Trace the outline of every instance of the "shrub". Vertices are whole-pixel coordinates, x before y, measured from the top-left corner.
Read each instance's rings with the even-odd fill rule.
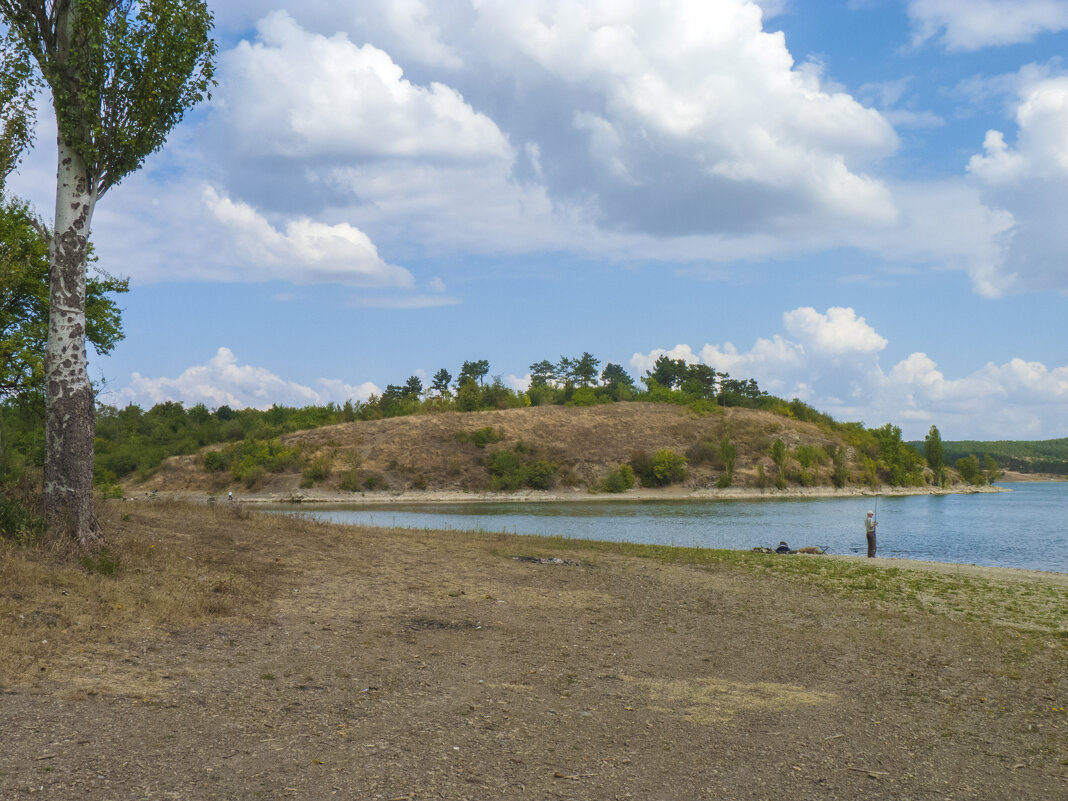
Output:
[[[353,467],[343,476],[339,484],[339,489],[349,492],[359,492],[361,489],[361,483],[357,467]]]
[[[495,490],[513,491],[519,488],[524,481],[518,456],[513,451],[497,451],[489,456],[487,463],[487,469],[491,477],[491,487]]]
[[[803,468],[807,469],[819,461],[817,447],[802,444],[797,447],[796,457]]]
[[[604,492],[617,493],[621,493],[633,487],[635,480],[635,473],[629,464],[623,464],[616,470],[608,474],[602,481],[599,488]]]
[[[533,489],[546,490],[550,489],[553,485],[555,477],[555,469],[552,464],[544,460],[538,460],[527,466],[522,470],[523,482],[529,487]]]
[[[486,447],[486,445],[499,442],[504,439],[504,430],[500,427],[496,429],[488,426],[471,432],[457,432],[456,438],[459,443],[470,443],[481,449]]]
[[[760,489],[767,489],[769,482],[763,463],[758,466],[757,484]]]
[[[203,462],[205,470],[209,472],[224,472],[230,468],[232,451],[210,451],[205,454]]]
[[[716,481],[716,487],[721,489],[726,488],[731,486],[733,478],[731,472],[723,472]]]
[[[597,405],[600,401],[594,388],[588,387],[578,387],[573,393],[567,405],[572,406],[590,406]]]
[[[651,455],[645,451],[635,451],[631,453],[631,458],[629,463],[636,477],[640,480],[643,487],[649,487],[656,486],[656,478],[653,472],[653,460]]]
[[[9,494],[9,487],[0,487],[0,536],[8,538],[23,546],[34,545],[45,530],[45,522],[43,514],[43,500],[38,492],[31,491],[21,483]]]
[[[414,477],[411,483],[412,488],[418,490],[424,490],[427,488],[428,484],[427,480],[424,475],[420,473]]]
[[[329,476],[331,467],[329,454],[319,454],[312,458],[302,471],[304,481],[309,482],[308,486],[312,486],[317,482],[325,480]]]
[[[364,487],[369,491],[374,491],[379,490],[383,491],[388,489],[389,485],[385,478],[376,474],[370,474],[364,481]]]
[[[832,459],[833,465],[831,479],[834,486],[839,488],[844,487],[848,479],[849,475],[848,469],[846,465],[846,453],[844,447],[839,447],[835,449]]]
[[[978,458],[974,455],[970,455],[956,460],[955,466],[965,481],[972,484],[978,484],[983,483],[984,479],[980,473],[980,464]]]
[[[684,481],[687,477],[687,464],[684,457],[670,449],[661,449],[655,454],[652,461],[652,471],[658,485],[666,485],[677,482]]]
[[[254,489],[259,483],[267,471],[262,466],[254,465],[242,471],[241,481],[247,489]]]
[[[235,480],[244,481],[247,486],[252,486],[266,472],[281,472],[288,468],[297,466],[300,462],[300,454],[295,450],[287,448],[278,439],[264,440],[249,439],[236,444],[230,448],[231,472]]]
[[[705,437],[700,440],[688,448],[685,455],[690,464],[700,464],[705,463],[714,464],[719,455],[719,449],[716,443],[710,437]]]

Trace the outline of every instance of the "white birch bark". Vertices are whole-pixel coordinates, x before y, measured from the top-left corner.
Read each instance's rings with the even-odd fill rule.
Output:
[[[50,246],[50,302],[49,327],[45,358],[46,406],[44,490],[49,527],[55,533],[63,533],[76,539],[85,547],[99,541],[100,533],[95,514],[93,494],[93,468],[95,425],[95,401],[87,370],[85,305],[87,251],[91,220],[96,200],[96,186],[89,167],[66,140],[61,129],[58,138],[58,168],[54,231]],[[69,51],[69,36],[73,26],[74,4],[68,6],[57,26],[60,57]]]

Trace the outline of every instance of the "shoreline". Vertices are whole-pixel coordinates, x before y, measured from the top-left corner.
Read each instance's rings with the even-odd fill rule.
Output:
[[[878,491],[858,487],[842,489],[823,487],[764,491],[753,488],[686,490],[667,488],[663,490],[638,489],[619,494],[590,493],[577,490],[567,493],[528,490],[515,493],[473,493],[436,491],[346,494],[313,490],[300,493],[302,500],[292,500],[292,494],[262,493],[234,497],[234,503],[283,508],[305,505],[318,506],[340,505],[349,506],[368,506],[398,504],[509,503],[553,502],[572,503],[609,501],[618,502],[711,500],[754,500],[820,498],[858,498],[862,497],[973,494],[1011,492],[1011,488],[986,486],[962,488],[957,490],[933,490],[929,488],[882,488]],[[866,564],[875,567],[945,573],[1018,581],[1037,581],[1068,587],[1068,572],[1012,567],[879,556],[871,559],[861,555],[838,553],[820,554],[792,554],[783,558],[827,558]],[[208,496],[188,491],[159,492],[155,497],[206,505]],[[216,496],[216,503],[225,503],[225,496]],[[138,496],[123,500],[136,501]],[[745,552],[751,549],[729,549]]]
[[[282,492],[234,493],[233,500],[240,503],[285,505],[314,504],[373,505],[408,504],[429,505],[463,503],[571,503],[649,501],[730,500],[779,500],[783,499],[889,497],[925,495],[949,495],[1012,492],[1009,488],[993,486],[965,486],[947,489],[927,487],[884,487],[875,490],[865,487],[796,487],[783,490],[742,487],[690,489],[685,488],[635,489],[620,493],[590,492],[582,489],[545,491],[523,490],[518,492],[415,490],[354,493],[311,489]],[[187,491],[159,492],[160,496],[204,502],[215,496],[217,502],[226,500],[226,495]]]

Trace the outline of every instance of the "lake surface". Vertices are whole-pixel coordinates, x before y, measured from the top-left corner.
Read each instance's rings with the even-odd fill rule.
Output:
[[[341,523],[422,529],[500,531],[521,534],[558,535],[573,538],[744,550],[785,540],[793,548],[817,544],[836,554],[865,554],[863,522],[869,508],[878,511],[878,556],[1068,572],[1068,483],[1063,482],[1001,483],[1012,492],[965,495],[885,497],[867,498],[646,501],[500,503],[357,506],[330,505],[294,512]]]

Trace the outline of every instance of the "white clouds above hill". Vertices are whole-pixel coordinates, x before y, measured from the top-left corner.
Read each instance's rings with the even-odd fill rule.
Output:
[[[746,0],[592,3],[481,1],[456,4],[271,0],[227,5],[218,20],[241,35],[220,57],[219,87],[212,104],[176,132],[167,148],[100,205],[94,231],[101,257],[138,281],[189,280],[341,282],[413,291],[418,280],[395,254],[522,253],[545,251],[612,259],[714,264],[793,257],[845,246],[903,263],[964,270],[979,292],[991,296],[1033,289],[1068,290],[1068,275],[1050,261],[1066,242],[1053,210],[1063,206],[1067,182],[1055,159],[1068,122],[1059,103],[1064,90],[1050,68],[1017,75],[1016,134],[991,131],[958,179],[891,181],[880,174],[900,143],[890,121],[916,126],[934,118],[898,105],[906,80],[861,86],[860,96],[878,99],[885,116],[831,82],[817,62],[797,63],[783,34],[766,31],[760,6]],[[1046,168],[1038,193],[1018,191],[1020,178]],[[55,170],[30,160],[31,183]],[[927,19],[934,11],[916,2],[914,19]]]
[[[682,343],[673,349],[634,354],[629,365],[641,376],[661,355],[707,364],[736,378],[754,377],[763,389],[781,397],[797,397],[840,420],[861,420],[871,426],[890,421],[902,426],[907,438],[921,438],[931,424],[938,425],[945,438],[1041,438],[1046,432],[1063,430],[1063,411],[1068,401],[1068,367],[1051,369],[1039,363],[1016,359],[1001,365],[989,363],[967,376],[948,379],[926,353],[914,353],[885,370],[878,358],[889,343],[850,308],[830,308],[824,314],[806,306],[784,313],[783,326],[789,336],[760,337],[748,351],[740,351],[733,343],[706,344],[697,351]]]
[[[747,351],[731,343],[707,344],[696,350],[687,344],[632,355],[630,368],[637,379],[662,355],[692,363],[705,363],[736,378],[754,377],[763,389],[785,398],[797,397],[842,421],[859,420],[872,427],[890,421],[901,426],[907,439],[921,439],[931,424],[938,425],[945,439],[1041,439],[1064,430],[1063,411],[1068,403],[1068,367],[1051,368],[1036,362],[1013,358],[1002,365],[987,363],[967,376],[947,377],[929,354],[917,352],[885,368],[879,359],[890,343],[851,308],[832,307],[823,312],[803,306],[783,313],[783,332],[757,339]],[[104,402],[122,406],[133,402],[145,407],[173,399],[191,405],[267,408],[274,403],[298,406],[365,399],[382,391],[370,381],[354,385],[335,378],[320,378],[314,388],[290,381],[265,368],[241,363],[230,349],[223,347],[206,363],[189,367],[176,377],[149,377],[134,373],[127,386],[102,398]],[[530,377],[507,376],[506,385],[525,390]]]
[[[510,158],[510,145],[492,120],[473,110],[456,90],[437,82],[422,87],[409,82],[389,54],[369,44],[357,47],[344,32],[328,37],[307,32],[289,14],[279,11],[266,16],[259,24],[256,42],[243,41],[222,57],[221,70],[227,78],[221,83],[217,100],[221,124],[240,139],[242,155],[316,159],[346,159],[363,157],[449,159]]]
[[[204,364],[188,368],[175,378],[160,377],[154,378],[134,373],[128,386],[101,399],[105,403],[121,406],[134,403],[146,408],[163,401],[181,401],[188,407],[202,402],[211,409],[225,404],[233,408],[268,408],[274,404],[294,406],[321,405],[332,402],[341,404],[348,400],[366,400],[372,394],[380,393],[379,388],[369,382],[354,386],[335,379],[320,379],[316,389],[283,379],[265,368],[239,364],[236,355],[227,347],[220,347],[214,357]]]

